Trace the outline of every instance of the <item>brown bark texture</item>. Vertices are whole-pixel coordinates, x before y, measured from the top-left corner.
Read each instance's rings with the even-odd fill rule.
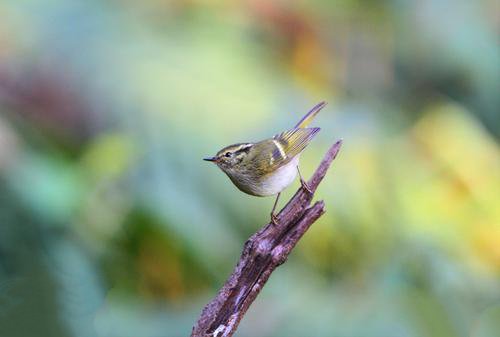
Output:
[[[245,244],[239,261],[228,279],[213,300],[205,306],[192,331],[191,337],[228,337],[233,336],[241,320],[275,269],[286,261],[287,257],[300,239],[313,223],[325,212],[323,201],[318,201],[311,205],[314,193],[339,151],[342,144],[341,139],[330,147],[324,158],[307,184],[309,191],[302,186],[277,215],[277,224],[270,223],[266,225],[248,239]]]

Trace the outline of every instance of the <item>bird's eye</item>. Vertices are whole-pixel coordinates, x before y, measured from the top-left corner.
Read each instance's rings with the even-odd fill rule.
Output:
[[[232,155],[230,154],[232,153],[229,152],[225,153],[224,157],[225,156],[227,158],[228,158]]]

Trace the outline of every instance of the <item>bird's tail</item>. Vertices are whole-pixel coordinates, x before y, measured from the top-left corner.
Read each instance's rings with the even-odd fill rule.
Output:
[[[327,103],[324,101],[322,101],[315,106],[299,121],[295,127],[296,128],[303,128],[307,127],[307,126],[319,112],[321,109],[325,107]]]

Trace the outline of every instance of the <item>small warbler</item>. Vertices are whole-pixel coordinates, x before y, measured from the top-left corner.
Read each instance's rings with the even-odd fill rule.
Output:
[[[291,129],[278,134],[271,138],[253,143],[239,143],[228,146],[220,150],[214,157],[207,158],[203,160],[213,162],[227,175],[237,188],[248,194],[261,197],[277,195],[271,214],[271,220],[273,224],[277,224],[277,218],[274,213],[279,199],[280,193],[293,182],[298,173],[303,188],[310,193],[312,192],[305,181],[303,180],[298,167],[300,154],[321,128],[307,128],[308,125],[321,109],[325,106],[327,102],[321,102],[315,106]]]

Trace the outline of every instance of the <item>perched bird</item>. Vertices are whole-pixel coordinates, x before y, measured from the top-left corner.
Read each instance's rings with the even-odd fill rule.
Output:
[[[327,102],[321,102],[312,108],[297,124],[294,128],[276,135],[272,138],[253,143],[240,143],[228,146],[220,150],[214,157],[207,158],[203,160],[214,162],[230,179],[240,190],[248,194],[261,197],[277,195],[271,214],[271,222],[277,224],[277,218],[274,213],[281,192],[294,181],[298,172],[303,189],[311,193],[310,189],[302,178],[298,167],[300,154],[321,128],[307,128],[307,126]]]

